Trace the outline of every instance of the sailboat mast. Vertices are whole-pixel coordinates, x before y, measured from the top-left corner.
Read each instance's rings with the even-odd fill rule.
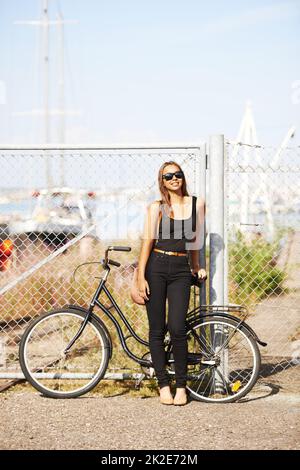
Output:
[[[65,92],[64,55],[64,24],[63,17],[61,11],[57,16],[58,38],[59,76],[59,88],[58,92],[59,96],[59,108],[60,112],[59,116],[58,137],[59,142],[62,146],[65,142],[65,111],[64,113],[65,105]],[[62,149],[60,157],[60,185],[64,187],[64,152]]]
[[[44,90],[43,97],[44,119],[44,143],[47,144],[49,143],[49,28],[48,5],[48,0],[43,0],[42,26],[43,28],[43,66]],[[48,151],[45,151],[46,167],[46,177],[47,187],[50,188],[52,184],[51,170],[51,166],[50,157]]]

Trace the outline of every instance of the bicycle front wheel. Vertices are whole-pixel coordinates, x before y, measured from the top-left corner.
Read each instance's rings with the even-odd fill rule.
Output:
[[[188,357],[187,388],[194,399],[207,402],[219,402],[224,403],[233,402],[245,396],[252,388],[257,380],[261,362],[260,353],[256,341],[246,327],[241,324],[237,329],[237,323],[229,319],[221,318],[212,318],[208,319],[202,318],[187,332],[188,346]]]
[[[33,321],[24,332],[20,344],[19,357],[22,370],[27,380],[39,391],[48,397],[57,398],[70,398],[79,396],[91,390],[103,377],[107,368],[109,359],[109,345],[104,330],[93,317],[88,322],[81,335],[66,354],[65,349],[79,330],[85,318],[85,314],[71,309],[62,309],[46,313]]]

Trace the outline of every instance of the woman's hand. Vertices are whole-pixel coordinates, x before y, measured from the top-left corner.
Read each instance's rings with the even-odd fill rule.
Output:
[[[196,268],[192,268],[191,270],[192,274],[196,276],[197,275],[199,280],[205,280],[207,278],[207,274],[205,269],[201,268],[202,269]]]
[[[150,290],[149,285],[147,281],[144,277],[140,277],[142,278],[138,278],[138,285],[139,295],[145,300],[149,300],[149,298],[147,297],[147,293],[148,295],[150,294]]]

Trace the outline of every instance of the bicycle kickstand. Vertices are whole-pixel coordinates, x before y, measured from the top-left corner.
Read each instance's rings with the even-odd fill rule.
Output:
[[[141,385],[141,383],[146,376],[145,374],[137,374],[136,378],[135,379],[135,390],[139,390]]]

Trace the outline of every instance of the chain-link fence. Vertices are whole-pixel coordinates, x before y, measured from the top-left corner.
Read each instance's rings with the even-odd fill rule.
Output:
[[[251,313],[248,322],[263,340],[268,343],[267,347],[262,349],[262,377],[288,389],[299,381],[300,329],[300,282],[300,148],[275,148],[249,145],[231,142],[227,142],[225,147],[227,167],[225,172],[227,192],[226,228],[228,244],[228,301],[248,306]]]
[[[1,297],[0,344],[0,377],[18,376],[18,346],[23,331],[30,320],[44,311],[70,304],[88,305],[99,281],[95,276],[101,276],[101,266],[96,264],[82,266],[73,280],[73,271],[81,263],[94,262],[103,257],[107,245],[123,245],[132,247],[131,253],[115,252],[113,258],[121,263],[121,268],[112,267],[107,283],[109,289],[137,334],[146,340],[148,334],[145,308],[132,303],[129,293],[129,282],[139,253],[145,210],[148,203],[160,197],[157,182],[158,168],[164,161],[175,160],[182,166],[186,175],[189,194],[202,195],[203,147],[192,148],[33,150],[1,150],[0,160],[3,177],[0,186],[0,288],[9,287]],[[261,350],[263,356],[262,377],[288,386],[295,384],[300,347],[299,327],[300,213],[300,148],[277,149],[227,142],[225,146],[226,155],[225,182],[226,197],[225,230],[228,258],[228,303],[247,305],[251,314],[247,321],[269,346]],[[120,344],[115,328],[102,312],[97,311],[109,330],[114,344],[114,353],[109,365],[109,372],[140,372],[140,367],[125,354]],[[122,327],[128,348],[140,358],[147,350],[126,333]],[[199,300],[196,289],[191,297],[191,309]],[[208,227],[210,217],[209,194],[207,194],[207,211]]]
[[[100,261],[108,245],[129,245],[132,250],[128,253],[114,252],[113,259],[121,263],[121,268],[112,267],[106,285],[137,334],[146,340],[148,335],[145,308],[132,303],[129,293],[130,281],[139,254],[144,217],[147,204],[160,197],[157,182],[158,169],[163,162],[173,160],[181,165],[186,175],[189,194],[199,194],[199,147],[190,148],[55,150],[23,150],[1,151],[0,160],[3,177],[0,187],[0,224],[1,244],[0,289],[6,289],[0,298],[1,308],[0,333],[0,377],[14,377],[19,370],[18,357],[18,346],[24,329],[30,320],[43,312],[70,304],[89,305],[99,281],[95,276],[103,276],[101,264],[84,265],[77,271],[75,281],[72,276],[74,269],[81,263]],[[114,353],[109,365],[110,374],[124,369],[133,372],[142,370],[123,351],[114,326],[104,314],[98,310],[99,315],[110,331],[114,346]],[[127,338],[126,344],[133,353],[141,357],[147,350],[132,338]],[[191,298],[191,309],[198,300],[195,293]],[[99,299],[107,305],[105,295]],[[125,326],[122,331],[126,335]]]

